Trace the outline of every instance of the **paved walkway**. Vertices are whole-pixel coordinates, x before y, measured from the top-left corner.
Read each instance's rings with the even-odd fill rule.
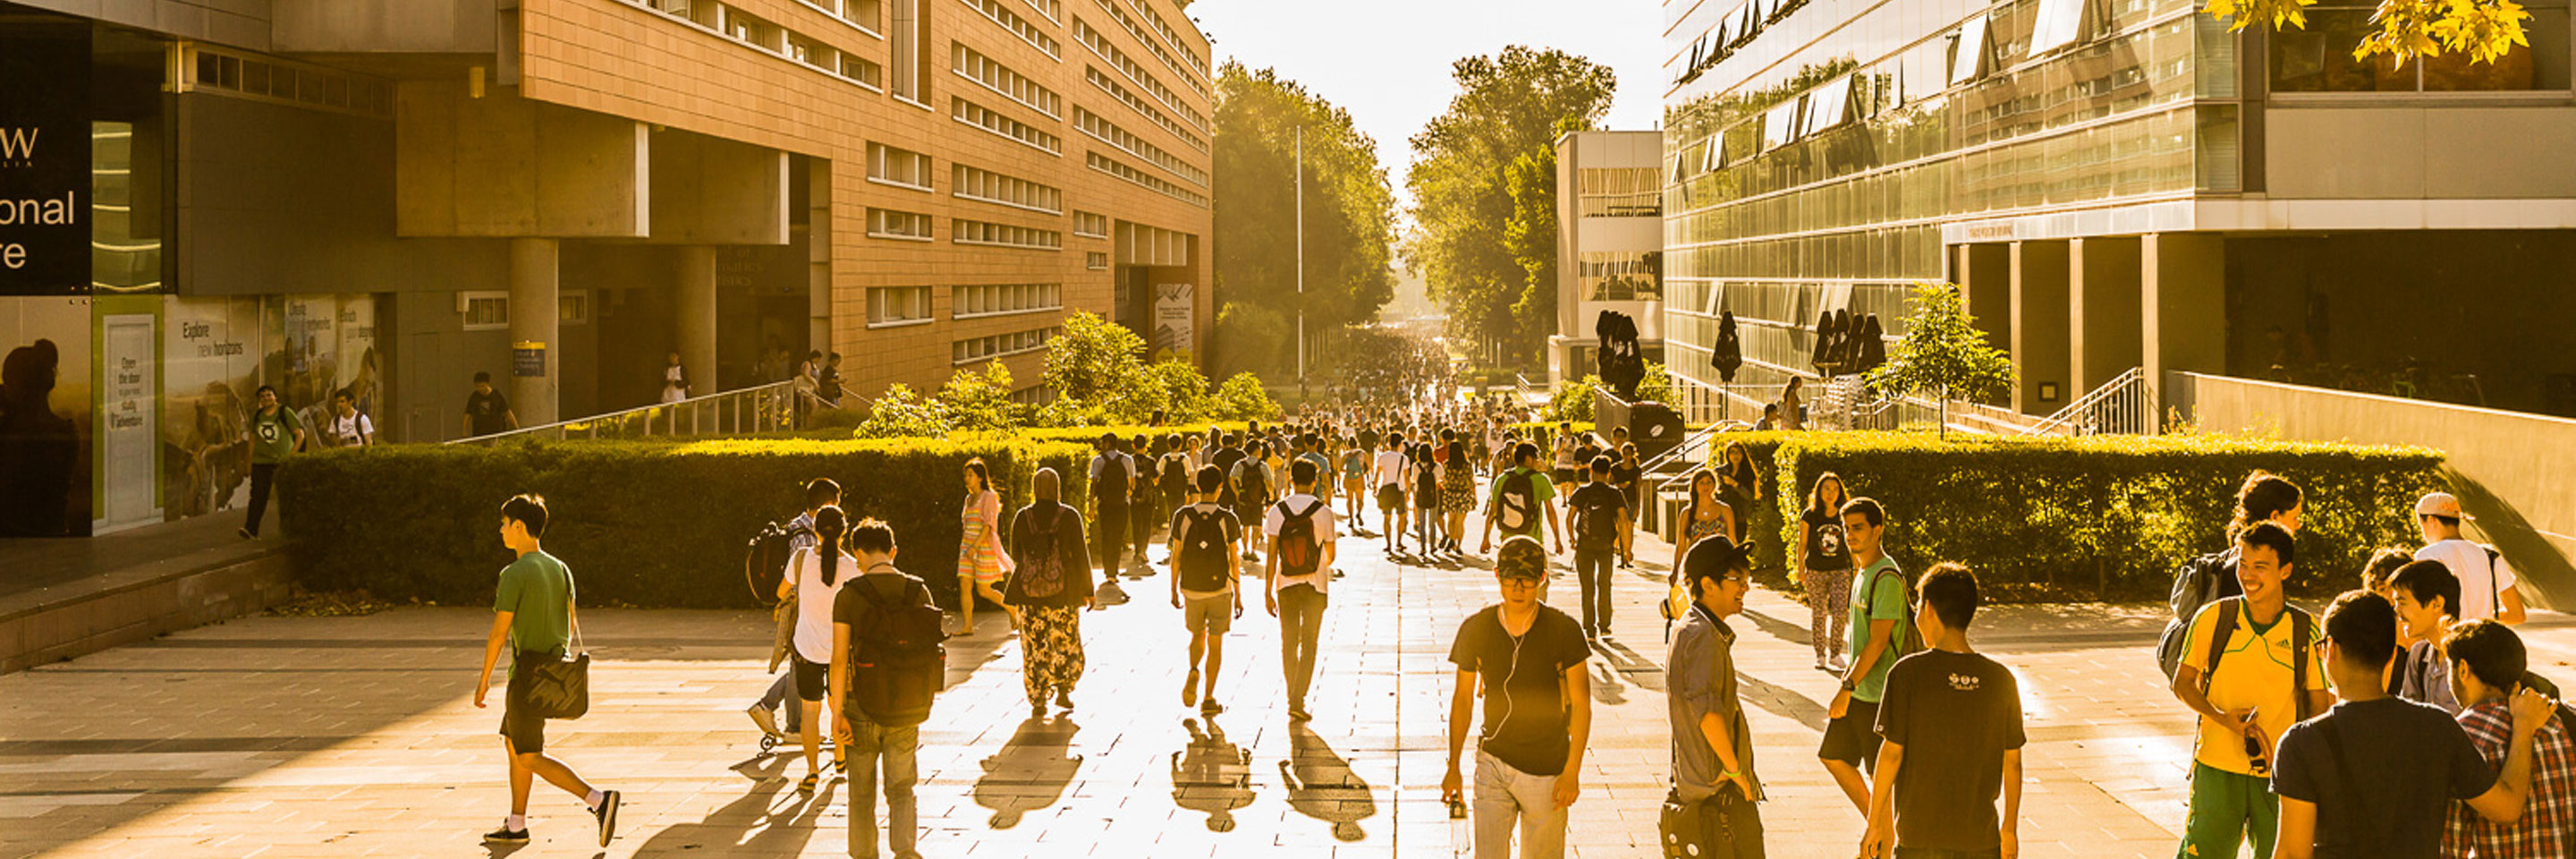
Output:
[[[1160,576],[1130,585],[1138,600],[1084,618],[1091,662],[1070,718],[1027,719],[1017,649],[994,614],[952,648],[952,676],[921,749],[923,850],[929,857],[1207,857],[1219,854],[1438,858],[1462,853],[1436,793],[1443,771],[1448,639],[1464,615],[1492,600],[1492,580],[1481,566],[1392,564],[1370,540],[1350,538],[1328,615],[1311,727],[1290,726],[1281,711],[1276,628],[1254,600],[1228,640],[1223,716],[1207,721],[1180,706],[1182,637]],[[578,804],[541,786],[532,807],[533,845],[493,850],[476,840],[507,808],[492,711],[469,702],[487,613],[471,608],[415,608],[356,618],[249,618],[0,678],[0,857],[599,856]],[[766,618],[746,612],[585,611],[597,654],[592,716],[555,726],[548,746],[587,775],[631,796],[612,856],[825,856],[842,852],[848,820],[840,783],[803,797],[792,786],[802,762],[760,754],[742,707],[765,686]],[[2180,821],[2188,723],[2145,656],[2159,624],[2141,608],[2070,605],[1994,608],[1979,616],[1980,645],[2022,673],[2031,741],[2023,834],[2026,856],[2169,856]],[[1578,857],[1650,857],[1667,771],[1660,622],[1651,606],[1669,548],[1652,548],[1653,568],[1621,573],[1615,643],[1595,662],[1596,730],[1570,838]],[[1834,680],[1812,669],[1804,608],[1781,594],[1757,591],[1738,651],[1769,802],[1764,811],[1773,856],[1849,857],[1861,821],[1811,758]],[[2542,669],[2575,680],[2576,622],[2554,614],[2533,624]]]

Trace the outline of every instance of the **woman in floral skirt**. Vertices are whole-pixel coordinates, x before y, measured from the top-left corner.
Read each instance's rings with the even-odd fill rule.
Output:
[[[979,457],[968,460],[964,467],[966,495],[962,511],[962,534],[957,571],[959,577],[964,634],[972,634],[975,602],[979,596],[998,606],[1018,624],[1018,612],[1004,600],[997,586],[1013,569],[1012,560],[1003,547],[1000,535],[1001,502],[998,492],[993,489],[987,464]]]

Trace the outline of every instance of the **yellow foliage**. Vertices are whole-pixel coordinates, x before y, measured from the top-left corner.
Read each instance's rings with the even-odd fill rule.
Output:
[[[2466,53],[2476,62],[2492,63],[2508,54],[2515,46],[2530,46],[2523,25],[2532,15],[2513,0],[2382,0],[2371,20],[2377,29],[2356,45],[2353,55],[2357,60],[2385,53],[2400,67],[2409,59],[2439,55],[2447,51]],[[2305,29],[2303,7],[2314,5],[2315,0],[2205,0],[2204,12],[2230,21],[2230,31],[2240,31],[2252,23],[2268,21],[2275,30],[2287,26]]]

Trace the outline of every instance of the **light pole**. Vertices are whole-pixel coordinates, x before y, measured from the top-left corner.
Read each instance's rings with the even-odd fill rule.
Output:
[[[1304,269],[1303,265],[1302,170],[1302,124],[1295,128],[1294,146],[1295,178],[1294,182],[1295,204],[1295,231],[1297,310],[1297,344],[1299,399],[1302,408],[1308,398],[1305,317],[1303,298]]]

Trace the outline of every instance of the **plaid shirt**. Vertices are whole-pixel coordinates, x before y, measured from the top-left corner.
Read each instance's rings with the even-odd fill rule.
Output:
[[[2531,791],[2522,820],[2510,826],[2485,820],[2463,802],[2450,803],[2441,855],[2453,859],[2475,855],[2481,859],[2559,859],[2576,855],[2576,740],[2571,740],[2570,728],[2562,718],[2543,728],[2535,738]],[[2510,742],[2511,720],[2508,702],[2495,700],[2462,710],[2456,717],[2475,747],[2491,766],[2501,768]]]

